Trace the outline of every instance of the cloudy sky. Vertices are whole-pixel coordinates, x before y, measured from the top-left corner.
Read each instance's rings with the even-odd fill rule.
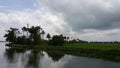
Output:
[[[29,23],[31,27],[33,25],[38,25],[42,27],[46,32],[52,34],[52,35],[57,34],[62,34],[76,38],[89,41],[120,41],[120,0],[0,0],[0,40],[4,40],[3,35],[4,37],[5,31],[11,27],[15,27],[19,28],[28,24],[26,23]]]

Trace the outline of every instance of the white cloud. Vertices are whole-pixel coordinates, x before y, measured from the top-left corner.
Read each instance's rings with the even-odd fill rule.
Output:
[[[58,0],[38,0],[39,4],[39,6],[44,6],[44,10],[46,8],[48,10],[49,10],[54,13],[61,13],[63,16],[64,21],[65,21],[69,28],[69,30],[67,34],[68,34],[77,38],[80,38],[86,40],[102,40],[100,41],[106,40],[104,41],[109,40],[107,41],[112,40],[120,40],[120,39],[115,37],[119,37],[118,34],[119,36],[119,31],[116,31],[116,29],[120,29],[120,18],[119,20],[120,16],[120,9],[119,11],[120,1],[118,0],[88,0],[90,1],[86,0],[66,0],[62,1]],[[84,31],[86,28],[88,32],[85,33]],[[90,29],[93,29],[92,32]],[[93,32],[93,30],[94,30],[96,31]]]
[[[66,35],[71,36],[85,40],[120,40],[118,37],[119,37],[120,31],[119,33],[120,27],[120,9],[119,11],[120,1],[118,0],[88,0],[66,0],[62,1],[58,0],[36,0],[38,1],[37,5],[35,2],[34,6],[38,8],[33,10],[31,9],[26,9],[22,11],[18,10],[9,10],[9,12],[8,13],[0,12],[0,25],[1,33],[0,37],[2,41],[6,28],[7,29],[10,27],[19,27],[17,28],[24,26],[28,23],[31,25],[39,25],[47,32],[51,34],[60,34],[62,33]]]
[[[92,40],[93,41],[114,41],[112,40],[116,41],[120,41],[119,37],[120,37],[119,33],[120,35],[120,29],[116,29],[106,30],[99,30],[91,29],[87,29],[85,30],[83,31],[85,32],[79,33],[82,35],[79,35],[79,37],[85,40],[87,39],[88,41]]]
[[[40,26],[48,33],[53,34],[51,35],[55,34],[64,33],[65,27],[66,26],[68,25],[64,22],[64,19],[62,19],[62,15],[60,14],[55,14],[51,12],[42,10],[38,9],[39,10],[31,11],[12,11],[8,13],[0,13],[0,24],[2,25],[0,25],[3,32],[1,35],[1,37],[3,40],[2,36],[3,36],[5,32],[4,30],[6,30],[10,28],[10,27],[14,27],[19,28],[25,26],[27,25],[25,24],[29,23],[30,26],[36,25]]]

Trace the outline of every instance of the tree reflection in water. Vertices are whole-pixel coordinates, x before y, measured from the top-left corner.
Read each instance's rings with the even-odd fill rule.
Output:
[[[39,63],[40,59],[43,55],[42,52],[36,51],[37,50],[32,50],[31,53],[30,53],[28,58],[29,58],[27,62],[27,66],[26,64],[27,68],[31,67],[34,68],[39,68]]]
[[[4,54],[5,58],[9,61],[7,62],[14,63],[18,62],[19,54],[22,53],[23,53],[27,50],[23,49],[17,49],[13,48],[10,48],[6,49]]]
[[[4,55],[7,60],[9,64],[13,64],[17,65],[17,64],[21,66],[21,68],[41,68],[41,64],[43,63],[43,58],[45,61],[45,55],[49,56],[46,58],[50,59],[51,58],[50,62],[51,61],[53,63],[58,61],[65,55],[58,52],[52,51],[45,52],[43,51],[38,51],[33,49],[33,50],[18,49],[12,48],[8,48],[7,50],[6,48]],[[46,62],[48,62],[47,60]]]
[[[56,51],[47,51],[48,56],[51,57],[54,62],[55,62],[59,61],[63,56],[64,58],[64,56],[63,52],[62,54]]]

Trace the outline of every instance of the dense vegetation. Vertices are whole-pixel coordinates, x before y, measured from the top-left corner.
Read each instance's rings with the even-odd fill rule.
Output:
[[[55,45],[59,46],[57,45],[63,45],[69,43],[77,43],[81,42],[82,43],[86,43],[86,41],[84,41],[77,39],[70,39],[70,37],[63,36],[62,34],[58,35],[54,35],[52,36],[48,33],[46,36],[47,39],[44,39],[45,31],[39,26],[35,26],[27,27],[29,26],[25,27],[24,25],[23,29],[22,27],[20,31],[18,28],[11,28],[8,30],[5,31],[7,32],[4,37],[7,39],[5,40],[11,43],[9,44],[17,44],[32,45],[39,45],[44,43],[45,44],[57,46]]]
[[[74,39],[70,37],[64,36],[62,34],[58,35],[53,35],[52,37],[49,33],[45,34],[47,33],[39,26],[33,26],[29,27],[24,27],[20,29],[22,30],[15,28],[11,28],[8,30],[6,30],[7,32],[4,37],[7,39],[5,40],[9,42],[11,47],[13,48],[26,49],[34,49],[36,51],[41,51],[54,52],[57,54],[52,56],[54,57],[59,56],[60,59],[64,54],[64,53],[66,54],[70,54],[90,57],[101,58],[110,59],[108,60],[113,59],[116,61],[119,60],[120,62],[120,53],[119,55],[120,51],[120,44],[119,44],[120,42],[114,41],[116,42],[89,42],[78,39]],[[46,35],[46,39],[44,39],[44,35]],[[50,57],[52,54],[53,53],[49,53]],[[58,55],[61,53],[63,55]],[[56,59],[55,60],[55,61],[59,59],[58,58]]]
[[[7,30],[7,34],[6,33],[4,37],[6,37],[6,41],[7,41],[13,44],[31,44],[32,46],[33,44],[36,45],[36,44],[40,44],[40,41],[41,41],[41,35],[44,34],[44,32],[41,27],[38,26],[35,27],[33,26],[29,28],[28,27],[24,27],[22,28],[22,32],[19,31],[19,29],[16,28],[10,28],[10,30]],[[26,33],[26,35],[24,33]],[[22,32],[23,32],[23,33]]]
[[[11,28],[8,30],[6,30],[7,32],[4,37],[6,38],[6,42],[7,41],[15,47],[19,46],[26,47],[26,46],[30,48],[32,47],[36,47],[40,48],[39,47],[44,49],[47,48],[45,49],[49,48],[52,49],[56,48],[54,49],[58,48],[54,46],[61,46],[63,47],[57,47],[60,49],[70,50],[68,49],[72,50],[70,49],[75,50],[85,49],[88,50],[86,49],[91,50],[91,49],[94,50],[101,50],[101,51],[105,50],[103,51],[108,50],[120,50],[120,46],[119,42],[89,42],[77,39],[72,39],[69,37],[63,36],[62,34],[60,35],[54,35],[52,36],[48,33],[46,36],[47,39],[44,39],[44,35],[47,33],[39,26],[33,26],[29,27],[24,27],[20,29],[22,30],[20,30],[16,28]],[[42,46],[37,46],[40,45]],[[52,44],[53,46],[51,46]],[[32,46],[29,46],[30,45]],[[44,45],[46,46],[43,46]]]

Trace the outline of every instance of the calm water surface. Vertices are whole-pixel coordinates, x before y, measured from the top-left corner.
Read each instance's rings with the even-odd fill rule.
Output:
[[[0,43],[0,68],[120,68],[120,63],[113,62],[101,60],[102,59],[97,59],[84,57],[80,57],[71,55],[63,55],[46,52],[43,51],[39,52],[28,50],[20,50],[12,49],[5,47],[5,43]]]

